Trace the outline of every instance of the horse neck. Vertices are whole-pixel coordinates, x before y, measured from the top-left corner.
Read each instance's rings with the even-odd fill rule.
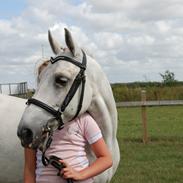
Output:
[[[103,134],[105,139],[106,138],[116,137],[117,125],[117,113],[116,106],[111,87],[109,82],[106,76],[99,65],[94,61],[93,61],[91,65],[87,66],[90,68],[93,68],[92,75],[92,82],[93,96],[91,104],[88,110],[88,111],[96,121],[100,127],[102,131],[106,133],[107,134]]]

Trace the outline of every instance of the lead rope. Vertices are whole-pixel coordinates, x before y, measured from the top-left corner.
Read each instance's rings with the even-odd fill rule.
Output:
[[[47,149],[50,147],[52,140],[52,138],[53,132],[49,130],[46,135],[47,140],[45,140],[46,142],[40,149],[42,152],[42,162],[45,167],[49,165],[49,164],[56,168],[58,171],[57,176],[61,176],[61,171],[64,167],[65,169],[65,165],[59,161],[62,160],[62,159],[58,157],[53,155],[48,158],[45,154]],[[73,183],[73,180],[71,179],[67,179],[67,183]]]

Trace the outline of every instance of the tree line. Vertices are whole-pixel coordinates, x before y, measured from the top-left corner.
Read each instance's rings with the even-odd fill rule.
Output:
[[[144,90],[145,88],[147,95],[147,100],[183,100],[183,81],[179,81],[175,79],[175,75],[174,73],[167,70],[163,73],[160,73],[161,78],[162,76],[162,81],[160,82],[151,82],[153,81],[145,82],[141,82],[121,83],[115,83],[111,84],[111,85],[116,102],[123,101],[137,101],[141,100],[141,92],[142,88]]]

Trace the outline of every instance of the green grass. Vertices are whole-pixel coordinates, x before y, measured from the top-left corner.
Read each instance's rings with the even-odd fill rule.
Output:
[[[121,154],[121,159],[119,167],[117,172],[110,183],[183,183],[183,107],[151,107],[147,109],[148,125],[148,129],[149,143],[145,145],[142,142],[141,108],[122,108],[118,109],[119,115],[118,138]]]

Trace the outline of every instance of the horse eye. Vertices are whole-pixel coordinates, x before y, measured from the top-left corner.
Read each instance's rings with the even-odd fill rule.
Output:
[[[64,77],[56,77],[55,79],[55,83],[60,86],[61,85],[62,86],[66,86],[66,85],[68,81],[68,79]]]

